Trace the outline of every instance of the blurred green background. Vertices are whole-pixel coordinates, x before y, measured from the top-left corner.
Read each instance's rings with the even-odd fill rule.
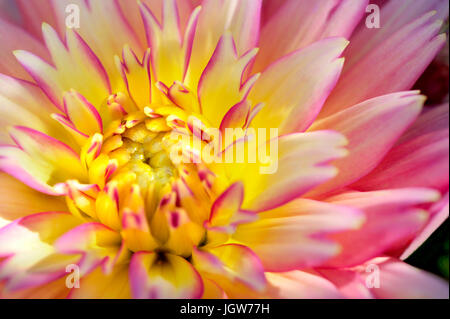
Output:
[[[421,269],[426,270],[444,278],[449,279],[449,236],[450,232],[449,225],[450,223],[448,218],[421,247],[417,250],[408,258],[405,261],[410,264]]]

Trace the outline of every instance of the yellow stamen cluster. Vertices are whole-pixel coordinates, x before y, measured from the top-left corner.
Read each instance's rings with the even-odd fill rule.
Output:
[[[105,103],[102,116],[104,129],[103,136],[91,138],[85,150],[93,152],[95,144],[101,144],[97,155],[87,155],[86,160],[91,184],[95,184],[99,187],[83,191],[73,186],[67,200],[72,212],[77,215],[86,219],[100,222],[112,229],[119,232],[126,247],[131,251],[151,251],[168,252],[185,257],[191,256],[193,247],[205,242],[208,235],[204,226],[208,219],[212,204],[223,189],[217,186],[217,177],[202,163],[174,163],[169,154],[180,147],[170,134],[175,131],[191,134],[187,124],[188,115],[182,108],[171,104],[153,105],[138,109],[124,94],[118,93],[109,97]]]

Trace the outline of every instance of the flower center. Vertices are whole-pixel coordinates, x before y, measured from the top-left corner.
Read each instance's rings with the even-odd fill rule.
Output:
[[[136,174],[138,184],[142,190],[146,190],[150,185],[155,184],[160,188],[167,184],[171,184],[177,176],[177,172],[169,156],[167,148],[169,146],[165,138],[170,133],[149,131],[145,124],[141,123],[125,131],[121,138],[121,146],[110,153],[110,157],[117,159],[121,167],[120,171],[130,171]]]
[[[126,247],[133,252],[144,251],[168,252],[189,258],[194,247],[206,242],[210,237],[205,226],[208,222],[212,205],[223,190],[223,185],[219,186],[221,179],[209,170],[207,165],[199,161],[188,161],[174,162],[172,155],[192,156],[193,152],[191,143],[185,140],[181,142],[176,138],[180,134],[193,138],[193,128],[189,121],[192,114],[173,104],[153,104],[139,109],[124,95],[119,93],[110,96],[102,107],[103,136],[92,137],[84,149],[93,153],[98,146],[98,155],[92,155],[92,160],[86,162],[91,184],[98,186],[86,190],[80,189],[77,185],[68,183],[69,187],[73,186],[67,199],[72,212],[86,219],[98,221],[112,229],[119,232]],[[226,236],[219,240],[226,241]]]

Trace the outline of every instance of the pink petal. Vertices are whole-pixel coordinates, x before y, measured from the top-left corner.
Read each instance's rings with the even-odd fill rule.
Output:
[[[63,141],[69,141],[68,136],[48,115],[57,110],[42,92],[37,85],[5,75],[0,74],[0,125],[1,129],[0,134],[0,140],[9,144],[12,142],[7,131],[8,127],[12,124],[26,126],[53,136],[57,136]]]
[[[7,75],[12,75],[22,79],[31,80],[29,75],[21,66],[17,61],[13,54],[13,51],[20,49],[34,52],[48,61],[50,57],[44,45],[37,39],[30,34],[19,27],[0,19],[0,39],[2,39],[2,44],[0,48],[0,55],[2,58],[0,61],[0,73],[3,73]]]
[[[226,128],[243,128],[248,121],[251,106],[247,99],[243,101],[238,103],[232,107],[230,109],[225,115],[222,120],[220,125],[220,129],[223,134]]]
[[[449,194],[447,193],[441,200],[433,205],[430,210],[431,217],[427,224],[424,228],[415,238],[403,252],[400,257],[400,259],[404,260],[407,258],[429,238],[439,226],[441,226],[449,216]]]
[[[87,175],[85,170],[81,164],[78,154],[65,144],[40,132],[24,127],[15,127],[10,130],[11,138],[16,142],[17,146],[0,146],[0,168],[4,171],[25,183],[29,186],[37,190],[51,195],[60,194],[63,190],[52,187],[71,179],[76,179],[82,182],[86,181]]]
[[[410,242],[419,232],[426,223],[428,218],[428,213],[420,208],[425,204],[432,203],[439,199],[439,194],[433,190],[425,189],[411,189],[404,189],[367,192],[350,192],[327,199],[328,202],[338,205],[353,207],[364,212],[366,220],[359,229],[347,231],[329,236],[341,246],[341,253],[325,263],[326,266],[337,267],[353,266],[380,255],[392,249]]]
[[[366,272],[368,265],[373,264],[379,267],[380,283],[380,287],[370,290],[376,298],[391,299],[449,299],[449,285],[447,281],[436,276],[397,260],[388,258],[378,258],[368,262],[363,266],[356,269],[364,281],[374,272]]]
[[[43,24],[42,28],[45,41],[47,47],[51,53],[54,67],[32,53],[22,50],[13,51],[16,57],[22,65],[55,105],[62,110],[62,95],[64,91],[68,91],[74,89],[83,95],[92,103],[99,106],[109,94],[111,90],[109,78],[100,60],[94,53],[84,40],[76,32],[71,29],[67,29],[65,41],[62,41],[54,29],[47,24]]]
[[[374,297],[371,291],[362,277],[358,273],[353,270],[345,269],[341,269],[319,269],[315,270],[325,279],[328,280],[335,285],[343,297],[353,299],[373,299]]]
[[[55,243],[55,248],[60,252],[66,254],[81,254],[82,256],[79,262],[80,272],[82,274],[88,273],[100,264],[104,264],[104,271],[109,272],[111,271],[115,261],[121,252],[120,244],[121,240],[119,233],[114,231],[100,223],[85,223],[69,231],[59,238]]]
[[[50,1],[32,0],[16,0],[17,4],[22,16],[23,27],[37,38],[42,40],[41,26],[43,22],[49,23],[51,25],[56,25],[57,23],[54,11],[52,5]]]
[[[261,39],[260,44],[261,52],[258,56],[255,65],[254,71],[258,72],[263,70],[267,66],[283,56],[289,53],[307,46],[317,41],[330,37],[343,37],[348,39],[354,29],[365,13],[368,0],[345,0],[341,1],[329,0],[312,1],[306,0],[288,0],[279,5],[276,1],[271,0],[267,5],[273,7],[267,9],[272,11],[278,6],[279,8],[268,17],[268,21],[264,23],[261,33]]]
[[[333,38],[320,41],[284,57],[268,67],[257,81],[254,88],[250,91],[249,99],[255,102],[262,102],[266,104],[253,121],[253,127],[279,127],[281,134],[302,131],[308,128],[319,112],[323,104],[338,80],[344,61],[340,57],[348,42],[342,38]]]
[[[363,214],[357,209],[303,199],[297,199],[285,205],[269,211],[258,214],[259,220],[252,223],[240,225],[233,237],[253,250],[259,257],[266,271],[280,272],[306,268],[319,265],[325,261],[337,255],[339,251],[339,247],[336,242],[329,240],[326,236],[336,233],[359,228],[364,220]]]
[[[53,264],[45,271],[36,271],[32,269],[38,264],[44,262],[47,257],[50,257],[56,253],[51,246],[58,237],[69,230],[79,225],[79,221],[75,217],[68,213],[54,212],[47,212],[30,215],[17,220],[0,229],[0,254],[2,261],[0,264],[0,280],[6,280],[7,284],[6,289],[11,290],[22,289],[37,286],[46,283],[62,276],[65,272],[65,264]]]
[[[154,73],[155,82],[160,82],[168,86],[175,81],[182,81],[184,76],[191,53],[192,45],[192,33],[196,27],[198,12],[193,13],[192,20],[190,21],[187,33],[191,36],[186,36],[186,40],[190,43],[183,43],[183,39],[181,28],[177,4],[175,0],[163,1],[162,8],[162,16],[159,22],[154,13],[144,4],[139,5],[146,32],[148,46],[151,48],[151,59],[152,69]]]
[[[253,211],[262,211],[274,208],[302,195],[320,184],[336,176],[337,172],[330,162],[346,155],[346,151],[342,148],[346,143],[345,137],[327,130],[321,132],[290,134],[278,138],[277,156],[274,149],[268,159],[270,166],[258,163],[233,163],[227,167],[231,181],[242,181],[244,185],[245,197],[243,208]],[[277,142],[272,141],[273,145]]]
[[[361,27],[364,33],[364,42],[351,43],[346,54],[349,58],[346,62],[341,78],[326,104],[320,116],[325,117],[363,101],[377,96],[399,91],[409,90],[414,84],[445,43],[445,34],[438,35],[441,29],[442,23],[434,11],[419,17],[411,23],[404,25],[397,32],[386,26],[379,29],[369,29]],[[410,3],[407,11],[416,7],[415,3]],[[378,39],[375,43],[367,40],[371,38]],[[393,19],[397,19],[398,15],[404,15],[402,10]],[[383,11],[379,14],[383,17]]]
[[[449,130],[448,126],[449,116],[448,112],[449,108],[448,103],[422,113],[414,124],[408,129],[375,170],[352,186],[352,188],[366,191],[387,188],[416,187],[427,187],[437,189],[444,193],[448,191],[449,155],[448,144],[449,146]]]
[[[358,180],[366,175],[376,167],[401,135],[420,113],[425,98],[412,91],[392,94],[372,99],[345,110],[315,123],[309,130],[313,131],[327,129],[334,130],[343,134],[349,141],[348,149],[350,155],[334,162],[339,171],[338,176],[314,190],[308,196],[316,196],[345,186]]]
[[[213,204],[211,208],[210,222],[214,225],[217,224],[221,224],[225,221],[229,221],[234,214],[240,209],[243,202],[244,194],[244,188],[242,184],[238,182],[233,184],[219,196]]]
[[[318,275],[297,270],[295,271],[280,273],[267,273],[268,287],[267,293],[270,298],[291,299],[341,299],[343,296],[335,286],[329,281]]]

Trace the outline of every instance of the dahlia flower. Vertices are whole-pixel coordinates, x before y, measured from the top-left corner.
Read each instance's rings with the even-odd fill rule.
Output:
[[[440,30],[449,13],[447,0],[373,0],[380,7],[381,27],[366,26],[368,0],[125,0],[18,0],[3,2],[0,24],[0,142],[0,217],[0,296],[9,298],[449,298],[448,282],[402,262],[448,217],[448,103],[424,109],[425,96],[411,88],[447,40]],[[270,157],[250,162],[252,144],[269,153]],[[222,160],[236,147],[242,147],[245,160]],[[205,161],[203,150],[213,142],[209,154],[214,161]],[[226,139],[227,128],[243,132]]]

